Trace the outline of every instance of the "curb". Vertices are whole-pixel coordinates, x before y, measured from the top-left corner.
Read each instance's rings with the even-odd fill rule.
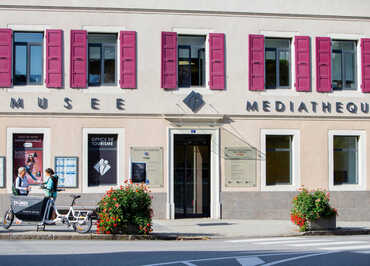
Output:
[[[45,234],[37,234],[33,233],[29,234],[15,234],[9,233],[7,234],[0,234],[0,240],[167,240],[165,241],[172,240],[177,240],[175,241],[184,240],[209,240],[209,237],[205,236],[188,236],[180,235],[164,234],[142,235],[109,235],[87,234],[55,234],[51,233]]]
[[[313,231],[303,232],[302,235],[305,236],[311,236],[330,235],[339,235],[337,236],[344,235],[370,235],[370,229],[352,229],[336,228],[338,229],[323,231]]]

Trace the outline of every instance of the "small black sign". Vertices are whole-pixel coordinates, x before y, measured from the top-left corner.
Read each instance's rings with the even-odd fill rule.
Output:
[[[198,112],[205,103],[203,99],[201,94],[196,92],[192,91],[183,101],[187,107],[188,106],[194,113],[197,112]]]
[[[146,183],[146,163],[144,163],[132,162],[131,166],[132,180],[133,183]]]

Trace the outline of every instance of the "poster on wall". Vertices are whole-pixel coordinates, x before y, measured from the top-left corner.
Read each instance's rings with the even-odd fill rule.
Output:
[[[75,188],[79,185],[77,183],[78,181],[78,157],[65,157],[59,156],[61,157],[55,157],[55,172],[59,179],[58,180],[58,186],[63,187],[71,188]]]
[[[13,182],[17,176],[19,167],[25,167],[27,180],[29,184],[40,184],[43,180],[43,134],[14,134],[13,137]]]
[[[131,155],[130,153],[131,162],[142,162],[146,164],[146,178],[145,182],[149,184],[150,186],[155,187],[163,187],[163,147],[131,147]]]
[[[88,186],[111,185],[117,185],[117,145],[118,134],[89,134],[88,137]]]
[[[0,188],[6,187],[5,186],[5,174],[6,176],[5,169],[5,157],[0,157]]]
[[[224,153],[225,163],[225,178],[226,186],[237,186],[252,187],[256,186],[256,150],[249,147],[225,147]]]
[[[146,183],[147,179],[146,172],[146,163],[136,162],[132,162],[131,164],[131,168],[132,182],[135,183]]]

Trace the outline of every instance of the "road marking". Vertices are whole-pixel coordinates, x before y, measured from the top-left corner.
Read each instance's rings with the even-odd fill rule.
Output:
[[[262,266],[270,266],[283,263],[285,262],[297,260],[305,258],[317,256],[330,254],[331,253],[336,253],[334,252],[327,252],[325,253],[319,253],[311,254],[295,257],[285,259],[265,264]]]
[[[252,256],[247,256],[243,257],[233,256],[221,257],[209,258],[199,259],[180,261],[174,261],[159,263],[151,264],[147,264],[143,266],[158,266],[165,265],[180,264],[186,262],[194,262],[213,261],[229,259],[244,258],[253,257],[257,257],[254,255]],[[286,252],[282,253],[266,253],[258,255],[260,257],[278,256],[297,255],[302,254],[302,252]],[[328,254],[332,252],[327,252],[325,253],[314,253],[317,254]],[[309,254],[314,254],[311,252],[309,252]]]
[[[365,254],[370,254],[370,250],[366,251],[357,251],[354,253]]]
[[[351,246],[335,247],[330,247],[320,248],[320,250],[349,250],[366,249],[370,249],[370,245],[360,245],[356,246]]]
[[[341,245],[358,244],[369,243],[366,241],[342,241],[340,242],[333,242],[315,243],[310,243],[294,244],[290,244],[287,246],[298,247],[304,247],[313,246],[311,247],[317,246],[334,245]]]
[[[299,243],[306,242],[304,243],[319,242],[328,242],[328,240],[318,239],[314,240],[310,240],[302,239],[300,240],[296,240],[278,241],[260,242],[255,243],[255,244],[260,245],[264,245],[285,244],[295,243]]]
[[[189,266],[196,266],[196,265],[191,263],[187,261],[183,261],[182,264]]]
[[[283,240],[298,239],[304,239],[306,238],[289,237],[278,237],[274,238],[260,238],[250,239],[232,240],[228,240],[224,242],[233,243],[238,243],[251,242],[255,242],[272,241],[279,241]]]
[[[265,261],[264,261],[258,257],[238,257],[240,258],[235,258],[241,265],[242,266],[254,266],[259,265],[265,263]]]

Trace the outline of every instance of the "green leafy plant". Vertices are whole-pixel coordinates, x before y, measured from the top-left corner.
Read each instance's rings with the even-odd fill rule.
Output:
[[[327,217],[335,215],[338,215],[337,210],[331,207],[329,203],[330,199],[330,193],[319,189],[311,191],[304,189],[299,189],[300,193],[294,197],[293,202],[293,206],[291,210],[291,221],[300,227],[300,231],[304,231],[308,230],[308,222],[318,219],[321,217]]]
[[[125,181],[125,185],[115,190],[113,188],[109,189],[98,204],[98,212],[97,233],[104,234],[129,234],[133,233],[138,234],[149,234],[152,230],[152,221],[151,196],[149,195],[150,191],[145,184],[134,184]]]

